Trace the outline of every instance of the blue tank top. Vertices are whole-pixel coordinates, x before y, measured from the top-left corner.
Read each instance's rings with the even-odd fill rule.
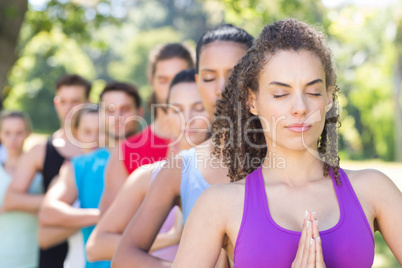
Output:
[[[76,183],[78,194],[78,198],[81,208],[98,208],[99,204],[104,188],[104,182],[106,166],[108,162],[110,154],[109,150],[105,148],[100,148],[92,152],[74,158],[71,161],[73,167]],[[89,262],[86,259],[86,268],[97,268],[110,267],[110,261]],[[82,228],[82,232],[85,245],[86,243],[95,226],[90,226],[88,227]]]
[[[185,225],[185,223],[195,203],[204,190],[206,190],[210,185],[204,178],[201,173],[199,169],[197,160],[196,155],[196,148],[190,148],[192,149],[181,151],[180,153],[182,157],[182,170],[180,192],[181,201],[182,205],[183,221]]]

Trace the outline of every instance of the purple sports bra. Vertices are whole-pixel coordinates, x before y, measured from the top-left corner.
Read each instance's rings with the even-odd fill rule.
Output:
[[[244,208],[242,220],[235,247],[234,256],[234,267],[239,268],[262,267],[289,268],[295,258],[301,233],[285,229],[276,224],[271,217],[269,210],[261,167],[250,174],[246,179]],[[340,220],[334,227],[320,232],[322,243],[324,261],[327,268],[335,267],[344,268],[363,268],[372,266],[374,258],[374,239],[371,229],[361,206],[345,172],[340,168],[341,186],[337,186],[332,171],[330,171],[340,210]]]

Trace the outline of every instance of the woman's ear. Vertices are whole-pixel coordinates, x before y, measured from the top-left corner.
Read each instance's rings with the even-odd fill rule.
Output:
[[[327,95],[328,101],[327,105],[325,107],[325,111],[327,112],[332,108],[333,104],[333,88],[334,87],[330,86],[327,91]]]
[[[249,93],[249,98],[247,102],[248,108],[251,114],[252,113],[254,115],[258,115],[258,112],[256,106],[256,93],[254,93],[250,88],[248,89]]]

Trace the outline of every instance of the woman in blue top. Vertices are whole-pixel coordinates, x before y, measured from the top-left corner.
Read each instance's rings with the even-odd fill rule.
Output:
[[[7,188],[11,181],[18,161],[23,152],[23,145],[25,140],[31,132],[31,127],[30,122],[27,116],[20,112],[14,112],[2,111],[0,118],[0,137],[4,146],[8,152],[8,157],[6,161],[0,165],[0,267],[29,268],[38,266],[39,248],[37,237],[38,222],[36,215],[30,213],[19,211],[5,211],[3,207],[4,205],[4,198]],[[42,176],[38,173],[35,177],[29,189],[29,194],[40,194],[43,192],[42,187]]]

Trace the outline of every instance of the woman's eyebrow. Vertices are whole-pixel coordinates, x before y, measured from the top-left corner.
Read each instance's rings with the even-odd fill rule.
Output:
[[[275,85],[285,87],[291,88],[292,87],[288,84],[276,81],[272,81],[268,84],[271,85]],[[324,83],[322,79],[318,78],[320,79],[316,79],[307,83],[306,86],[310,86],[318,83]]]
[[[182,107],[183,105],[179,103],[168,103],[172,106],[178,106]]]
[[[316,79],[306,84],[306,86],[310,86],[318,83],[324,83],[322,79]]]
[[[210,69],[202,69],[201,68],[200,73],[203,72],[216,72],[216,70]]]
[[[268,84],[271,85],[275,85],[285,87],[291,88],[291,86],[285,83],[274,81],[272,81]]]

